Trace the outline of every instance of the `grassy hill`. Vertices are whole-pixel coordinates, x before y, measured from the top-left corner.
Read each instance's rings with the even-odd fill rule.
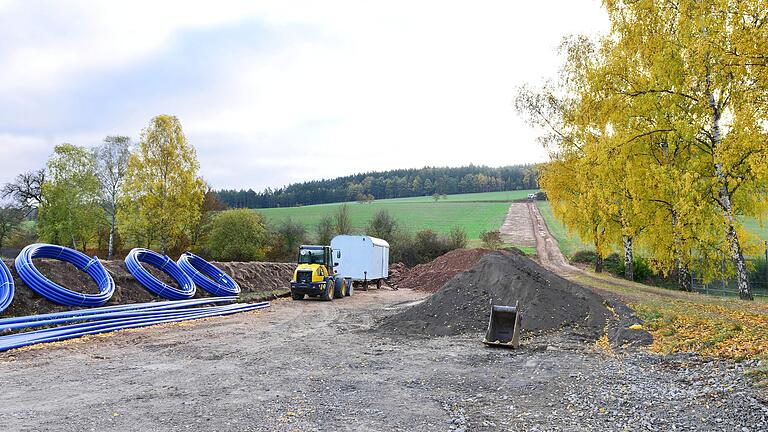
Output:
[[[568,257],[581,250],[595,250],[592,246],[583,242],[576,234],[569,233],[566,227],[554,216],[549,202],[541,201],[537,201],[536,203],[543,218],[544,218],[551,233],[558,241],[561,252]],[[763,241],[768,241],[768,224],[761,226],[760,222],[753,218],[748,218],[744,220],[744,225],[747,230]],[[615,252],[622,252],[618,250]]]
[[[480,232],[497,229],[501,226],[508,210],[510,201],[524,198],[536,190],[520,190],[518,191],[479,193],[448,195],[436,202],[431,196],[381,200],[375,201],[369,204],[362,204],[355,202],[348,203],[352,222],[357,231],[363,232],[372,216],[381,209],[387,210],[398,222],[403,227],[413,232],[428,228],[445,235],[455,224],[463,227],[472,241],[470,245],[478,245]],[[299,207],[260,209],[253,210],[263,214],[272,224],[288,218],[303,224],[312,236],[317,224],[324,215],[334,213],[342,203],[334,203]]]

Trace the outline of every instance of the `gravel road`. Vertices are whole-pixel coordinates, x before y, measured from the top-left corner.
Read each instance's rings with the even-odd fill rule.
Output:
[[[750,387],[740,365],[704,361],[696,357],[659,357],[641,352],[618,355],[601,352],[574,334],[556,333],[528,340],[516,351],[483,347],[477,334],[426,339],[383,334],[376,328],[378,321],[424,296],[408,289],[370,291],[328,304],[316,301],[279,301],[269,310],[195,322],[127,331],[0,354],[0,422],[4,430],[55,431],[173,431],[202,430],[235,431],[353,430],[357,431],[582,430],[717,430],[756,431],[768,429],[768,412],[765,395]]]

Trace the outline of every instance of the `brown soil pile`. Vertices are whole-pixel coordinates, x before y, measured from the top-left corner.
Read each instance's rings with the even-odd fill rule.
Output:
[[[433,295],[424,301],[384,320],[381,327],[384,331],[412,335],[439,336],[479,332],[486,332],[491,303],[499,305],[514,305],[516,301],[520,302],[522,332],[536,332],[570,327],[578,329],[588,337],[598,338],[605,328],[609,313],[603,304],[603,299],[592,291],[570,282],[545,269],[523,255],[513,252],[492,252],[482,257],[476,266],[452,279]]]
[[[449,252],[428,263],[418,265],[410,269],[406,269],[401,263],[393,265],[390,269],[390,277],[389,282],[393,287],[410,289],[429,292],[436,292],[447,282],[457,275],[474,267],[490,250],[477,248],[479,249],[458,249]]]
[[[274,298],[286,293],[295,268],[295,264],[283,263],[249,262],[230,262],[222,263],[214,262],[215,265],[231,276],[241,287],[241,299],[251,301]],[[14,277],[15,293],[11,306],[2,313],[2,317],[19,316],[71,310],[76,308],[67,306],[61,306],[47,300],[29,288],[19,277],[11,260],[4,260]],[[107,305],[125,304],[166,300],[148,292],[127,270],[123,261],[101,261],[104,266],[114,279],[116,286],[115,292]],[[94,281],[85,273],[68,263],[45,259],[35,259],[34,263],[36,268],[49,279],[58,284],[74,291],[89,293],[98,293],[98,288]],[[178,286],[169,276],[149,265],[144,265],[153,275],[171,286]],[[195,298],[210,296],[207,292],[198,287]]]

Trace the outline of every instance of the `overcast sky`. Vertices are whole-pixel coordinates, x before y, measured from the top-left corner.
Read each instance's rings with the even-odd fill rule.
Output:
[[[128,135],[136,140],[153,115],[164,113],[179,116],[189,141],[197,148],[202,174],[215,188],[260,188],[360,172],[431,165],[454,166],[472,163],[496,166],[546,160],[546,154],[535,141],[536,133],[518,118],[512,105],[516,88],[525,82],[536,83],[555,75],[560,61],[555,51],[563,35],[577,33],[595,34],[607,31],[607,18],[598,0],[520,1],[224,1],[0,1],[0,184],[22,171],[42,167],[55,145],[64,142],[91,147],[110,134]]]

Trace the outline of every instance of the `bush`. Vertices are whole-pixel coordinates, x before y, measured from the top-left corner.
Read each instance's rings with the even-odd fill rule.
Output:
[[[604,270],[615,275],[622,276],[625,274],[625,265],[623,256],[616,253],[612,253],[603,260]],[[648,262],[645,258],[635,255],[634,264],[634,274],[633,280],[638,281],[645,281],[654,276],[654,272],[652,271]],[[583,250],[575,253],[569,262],[573,263],[577,263],[594,265],[597,255],[594,251]]]
[[[353,230],[351,219],[349,213],[349,206],[345,203],[338,207],[337,211],[334,217],[335,231],[338,234],[351,234]]]
[[[426,229],[416,233],[415,240],[416,253],[418,261],[421,263],[428,262],[450,250],[447,239],[441,237],[431,229]]]
[[[211,230],[206,243],[206,250],[212,259],[223,261],[249,261],[263,259],[266,245],[266,229],[263,217],[254,211],[246,209],[238,209],[225,211],[218,214],[212,223]]]
[[[301,223],[295,222],[290,218],[281,221],[277,226],[270,234],[270,249],[269,258],[277,260],[292,260],[297,256],[299,247],[306,239],[306,229]]]
[[[413,266],[418,264],[418,260],[413,236],[409,232],[402,230],[395,230],[391,240],[389,240],[390,246],[390,263],[401,262],[408,266]]]
[[[377,212],[369,222],[367,230],[368,235],[390,241],[397,227],[397,221],[391,216],[387,210],[383,209]]]
[[[481,233],[480,238],[483,244],[483,246],[489,249],[496,250],[500,248],[503,243],[500,231],[496,230],[491,231],[486,231]]]
[[[335,227],[333,218],[329,215],[325,215],[318,224],[316,228],[317,237],[317,241],[319,245],[329,245],[331,241],[335,234]]]
[[[466,232],[461,226],[456,225],[451,228],[448,237],[448,246],[450,250],[457,249],[462,249],[467,247],[468,241],[468,237]]]
[[[432,230],[427,229],[417,232],[415,236],[404,230],[396,230],[390,243],[390,262],[402,262],[408,266],[412,266],[428,262],[454,249],[450,236],[446,237],[439,235]]]
[[[571,259],[571,263],[594,264],[597,256],[594,251],[582,250],[575,253]]]

